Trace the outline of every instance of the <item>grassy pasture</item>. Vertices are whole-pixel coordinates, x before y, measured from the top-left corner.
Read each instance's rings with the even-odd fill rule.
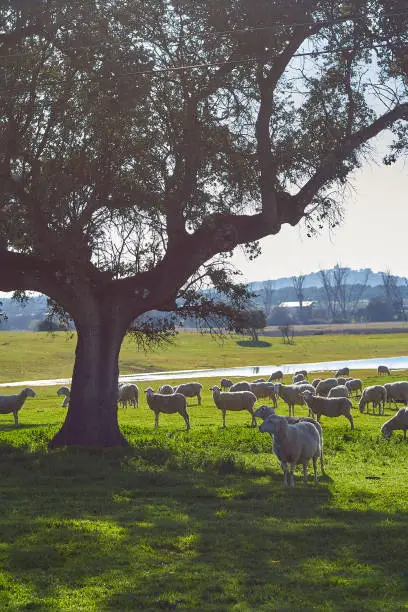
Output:
[[[380,425],[395,412],[388,408],[384,417],[353,411],[356,430],[351,431],[346,418],[323,419],[327,478],[303,484],[299,467],[296,471],[296,489],[283,490],[281,469],[271,451],[271,438],[250,427],[249,413],[227,413],[227,430],[221,429],[221,415],[213,404],[209,387],[219,379],[201,379],[204,389],[202,407],[191,400],[189,408],[192,428],[187,434],[182,417],[161,415],[159,430],[153,431],[154,416],[142,396],[139,409],[119,409],[119,421],[131,447],[100,452],[90,449],[47,450],[47,442],[66,416],[55,386],[37,388],[38,398],[28,399],[20,414],[21,427],[16,431],[11,415],[0,415],[0,450],[3,468],[0,483],[1,522],[0,551],[0,610],[229,610],[242,611],[265,610],[402,610],[408,607],[407,535],[408,531],[408,443],[396,432],[388,442],[380,434]],[[206,338],[189,333],[188,360],[181,342],[172,362],[158,361],[157,369],[199,368],[190,351],[203,340],[202,353],[208,350]],[[329,351],[321,359],[310,344],[308,358],[294,356],[279,361],[289,362],[341,358]],[[385,381],[369,370],[351,372],[367,385]],[[43,379],[53,375],[54,348],[43,365]],[[21,380],[36,378],[20,354]],[[388,355],[404,354],[398,334]],[[408,379],[408,372],[399,372],[386,380]],[[234,348],[245,364],[247,347]],[[217,345],[212,344],[211,360],[217,360]],[[288,414],[285,405],[279,401],[279,414]],[[306,408],[297,407],[296,414],[306,414]],[[15,393],[12,387],[2,389],[1,393]],[[344,336],[338,336],[339,347],[344,346]],[[263,365],[250,357],[246,363]],[[43,350],[56,345],[42,343]],[[358,358],[353,352],[343,358]],[[296,347],[275,346],[277,350]],[[359,357],[376,356],[367,352]]]
[[[222,342],[214,340],[210,336],[192,332],[179,334],[174,344],[148,353],[138,351],[134,341],[125,338],[120,355],[120,374],[174,370],[235,367],[244,366],[316,362],[325,361],[398,356],[408,354],[408,333],[383,334],[299,336],[295,338],[295,345],[283,345],[281,338],[260,337],[263,346],[252,346],[244,336],[229,336]],[[51,334],[44,332],[0,332],[0,383],[15,381],[70,377],[72,373],[76,339],[62,332]]]

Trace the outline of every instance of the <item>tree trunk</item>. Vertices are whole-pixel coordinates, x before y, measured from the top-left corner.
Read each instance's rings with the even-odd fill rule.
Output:
[[[117,398],[119,369],[118,362],[120,348],[127,327],[114,319],[114,308],[105,320],[101,317],[95,316],[96,324],[92,322],[77,325],[77,332],[78,336],[68,412],[61,429],[50,442],[50,448],[74,445],[80,445],[104,447],[126,445],[127,443],[119,428]]]

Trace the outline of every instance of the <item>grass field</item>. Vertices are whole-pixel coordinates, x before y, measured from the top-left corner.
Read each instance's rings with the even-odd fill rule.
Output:
[[[327,478],[304,484],[297,468],[295,490],[283,489],[281,468],[271,452],[271,438],[250,427],[249,413],[227,413],[227,429],[221,429],[221,415],[214,405],[208,388],[219,379],[203,379],[203,404],[189,406],[192,429],[187,433],[179,415],[161,416],[159,430],[153,431],[154,417],[143,397],[139,409],[119,409],[119,422],[131,444],[128,448],[99,451],[91,449],[47,450],[47,443],[66,415],[54,386],[37,388],[38,398],[28,399],[20,414],[21,427],[15,430],[11,415],[0,415],[0,449],[3,473],[0,483],[1,525],[0,550],[0,610],[98,611],[119,610],[289,611],[296,610],[403,610],[408,608],[407,534],[408,530],[408,444],[397,431],[386,441],[380,433],[380,425],[395,412],[389,407],[384,417],[353,411],[356,429],[352,432],[345,418],[323,419]],[[61,336],[54,339],[36,334],[1,334],[0,343],[8,341],[10,363],[1,351],[1,380],[18,380],[57,375],[53,366],[68,376],[74,347]],[[130,345],[122,350],[121,373],[136,366],[145,371],[142,358],[157,370],[200,367],[210,348],[211,367],[220,365],[218,352],[236,365],[259,364],[263,349],[248,349],[233,343],[221,347],[196,334],[180,339],[179,346],[145,358]],[[301,343],[289,348],[273,342],[268,353],[296,349],[308,359],[291,354],[288,359],[276,358],[276,363],[364,357],[406,354],[404,334],[382,338],[354,337],[351,344],[343,337],[316,337],[313,344]],[[352,371],[367,385],[383,381],[371,371]],[[387,380],[408,379],[408,372],[400,372]],[[279,414],[287,414],[287,408],[279,401]],[[306,409],[297,407],[296,414],[306,414]],[[39,363],[38,349],[45,359]],[[16,392],[6,388],[1,393]]]

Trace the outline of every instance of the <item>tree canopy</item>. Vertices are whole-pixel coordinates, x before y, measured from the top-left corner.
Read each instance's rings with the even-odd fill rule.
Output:
[[[196,287],[206,279],[225,292],[231,291],[225,259],[237,245],[243,245],[251,258],[257,256],[259,239],[279,232],[283,223],[297,224],[303,218],[309,233],[339,221],[341,192],[348,177],[370,154],[371,141],[384,130],[391,129],[395,138],[385,162],[390,163],[407,148],[408,9],[404,0],[356,0],[342,3],[326,0],[151,0],[148,5],[140,0],[114,1],[10,0],[1,4],[0,167],[0,290],[31,289],[46,293],[73,317],[79,335],[96,337],[102,329],[112,328],[109,346],[116,355],[124,332],[134,318],[150,310],[174,310],[180,297],[188,303],[197,299]],[[74,378],[87,370],[78,350]],[[77,393],[71,395],[71,405],[85,403]],[[113,379],[117,374],[114,355],[109,361]],[[115,403],[113,386],[109,401]]]

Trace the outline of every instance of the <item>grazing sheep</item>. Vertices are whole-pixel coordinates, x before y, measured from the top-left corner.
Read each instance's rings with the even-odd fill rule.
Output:
[[[232,385],[229,390],[230,392],[245,391],[250,391],[250,383],[246,381],[240,381],[242,382],[238,382]]]
[[[316,388],[316,394],[323,397],[327,397],[328,393],[329,393],[330,389],[338,385],[337,380],[337,378],[326,378],[328,379],[324,379],[319,382]]]
[[[253,413],[253,407],[257,399],[255,394],[247,390],[222,392],[218,386],[211,387],[214,402],[217,408],[222,411],[222,416],[223,426],[225,429],[225,416],[227,411],[237,411],[246,410],[251,414],[252,420],[252,426],[256,427],[256,420]]]
[[[349,393],[348,388],[344,385],[338,385],[336,386],[331,388],[329,392],[327,397],[348,397]]]
[[[308,417],[297,417],[287,416],[283,418],[285,418],[289,424],[294,424],[303,421],[312,423],[316,428],[319,433],[320,438],[321,448],[320,462],[322,474],[325,475],[323,455],[323,433],[321,425],[314,418]],[[272,407],[265,405],[260,405],[254,413],[254,417],[264,420],[276,414],[274,409]]]
[[[296,384],[297,382],[304,381],[305,379],[304,375],[301,373],[299,373],[293,376],[293,384]]]
[[[382,434],[387,438],[389,438],[394,430],[403,430],[404,435],[404,439],[406,439],[406,432],[408,428],[408,408],[400,408],[397,413],[382,425],[381,430]]]
[[[57,395],[59,396],[64,395],[64,399],[61,405],[61,406],[65,408],[69,405],[70,395],[70,391],[69,387],[63,386],[57,390]]]
[[[265,419],[259,428],[260,433],[268,432],[273,438],[273,451],[280,462],[284,475],[283,485],[286,487],[288,483],[287,481],[288,463],[290,464],[290,487],[294,487],[294,469],[296,464],[302,464],[303,468],[303,481],[307,482],[307,468],[311,458],[313,462],[314,474],[314,481],[317,482],[317,460],[321,455],[321,439],[318,430],[311,422],[301,421],[290,425],[285,418],[275,415]]]
[[[174,393],[174,389],[171,385],[167,384],[163,384],[165,385],[160,386],[158,390],[158,393],[166,395],[172,394]]]
[[[256,395],[257,399],[266,398],[270,398],[276,409],[277,407],[277,400],[274,388],[274,383],[262,382],[254,382],[250,384],[250,391]]]
[[[287,403],[289,410],[289,416],[294,416],[294,405],[304,405],[304,400],[302,395],[302,391],[299,385],[285,385],[281,383],[275,383],[274,386],[275,393],[281,397],[285,403]]]
[[[117,402],[121,404],[124,409],[129,405],[133,405],[134,408],[138,407],[139,395],[139,390],[136,384],[120,384],[118,387],[118,393]]]
[[[362,393],[359,403],[359,407],[360,413],[363,413],[366,405],[367,405],[367,413],[370,402],[372,405],[373,414],[374,414],[376,405],[379,409],[379,415],[384,414],[384,409],[387,398],[387,391],[383,386],[379,385],[374,385],[365,388]]]
[[[172,414],[179,413],[185,421],[187,430],[190,430],[190,422],[187,410],[187,401],[185,396],[180,393],[174,393],[170,395],[155,393],[153,389],[150,387],[145,390],[147,403],[149,407],[155,414],[155,423],[154,427],[157,428],[159,424],[159,413]]]
[[[302,374],[305,379],[307,378],[307,371],[305,370],[298,370],[300,371],[296,371],[295,374],[296,375]]]
[[[316,389],[317,385],[321,382],[322,379],[321,378],[317,378],[313,380],[311,384],[312,384],[315,389]]]
[[[344,368],[340,368],[335,375],[337,377],[345,376],[349,376],[350,372],[349,367],[342,367]]]
[[[352,403],[349,398],[339,397],[341,398],[333,398],[319,397],[308,391],[304,391],[303,396],[308,406],[313,413],[317,414],[317,419],[319,423],[321,415],[324,415],[330,417],[335,417],[343,415],[348,419],[351,425],[351,429],[354,429],[354,425],[353,418],[351,414]]]
[[[186,383],[178,385],[174,388],[174,392],[183,394],[186,397],[197,397],[198,405],[201,405],[201,395],[202,387],[201,383],[197,382],[189,382],[191,383]]]
[[[14,417],[14,422],[16,427],[19,425],[18,420],[18,413],[24,404],[27,397],[35,397],[36,395],[34,391],[30,388],[24,388],[19,394],[0,396],[0,414],[8,414],[12,413]]]
[[[377,369],[377,374],[380,375],[391,375],[390,371],[388,367],[384,365],[379,365]]]
[[[361,379],[349,379],[351,380],[346,380],[345,384],[351,396],[352,392],[354,390],[356,398],[360,393],[361,396],[363,387]]]
[[[387,394],[387,401],[389,404],[393,401],[395,408],[397,403],[403,403],[408,406],[408,381],[397,381],[392,383],[387,383],[383,385],[386,390]]]
[[[267,382],[270,382],[278,380],[283,380],[283,372],[280,370],[276,370],[278,371],[273,372],[269,378]]]
[[[222,390],[223,391],[230,388],[233,384],[233,383],[230,379],[223,378],[220,382],[220,386]]]

